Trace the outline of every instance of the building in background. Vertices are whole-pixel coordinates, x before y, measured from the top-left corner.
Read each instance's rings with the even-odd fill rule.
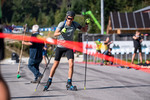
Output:
[[[135,33],[136,30],[140,31],[142,33],[146,33],[144,34],[150,33],[150,6],[149,6],[147,7],[146,7],[142,9],[132,12],[128,13],[127,12],[123,13],[117,12],[110,12],[110,15],[108,24],[107,29],[107,34],[111,34],[115,33],[119,34],[130,33]]]

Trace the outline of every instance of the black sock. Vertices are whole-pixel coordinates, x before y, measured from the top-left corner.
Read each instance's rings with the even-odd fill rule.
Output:
[[[72,79],[68,79],[67,83],[68,81],[68,83],[72,83]]]

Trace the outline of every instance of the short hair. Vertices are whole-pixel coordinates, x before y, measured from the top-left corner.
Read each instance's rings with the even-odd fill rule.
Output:
[[[112,52],[112,48],[108,48],[111,50]]]
[[[39,26],[37,25],[33,25],[32,28],[32,32],[38,32],[39,30]]]
[[[141,32],[137,30],[136,33],[138,32],[139,33]]]

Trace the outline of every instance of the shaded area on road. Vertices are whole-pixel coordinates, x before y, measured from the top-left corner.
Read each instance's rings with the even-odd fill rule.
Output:
[[[57,97],[66,96],[64,95],[49,95],[47,96],[29,96],[17,97],[10,97],[13,99],[18,99],[31,98],[44,98]]]

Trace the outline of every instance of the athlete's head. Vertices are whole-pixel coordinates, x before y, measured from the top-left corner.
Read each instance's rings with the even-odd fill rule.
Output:
[[[99,43],[101,40],[102,39],[98,39]]]
[[[136,31],[136,36],[139,36],[140,34],[140,32],[138,31]]]
[[[112,48],[107,49],[109,50],[110,53],[112,50]]]
[[[71,11],[68,11],[66,14],[67,21],[71,21],[69,22],[73,21],[73,20],[75,16],[75,12]]]

